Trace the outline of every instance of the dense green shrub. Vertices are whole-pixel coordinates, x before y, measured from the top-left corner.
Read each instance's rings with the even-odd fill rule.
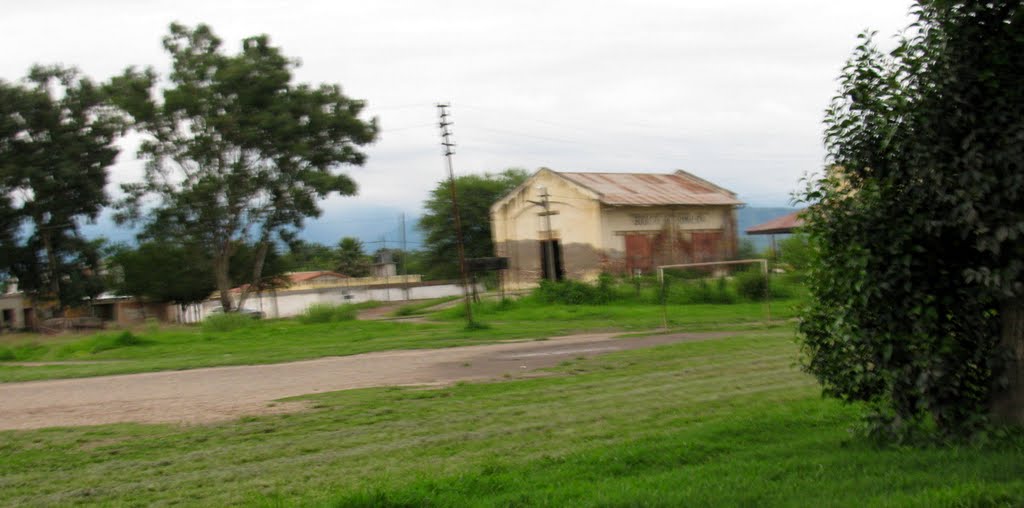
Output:
[[[37,359],[47,351],[48,347],[33,342],[6,347],[0,347],[0,361],[27,361]]]
[[[759,270],[748,270],[737,274],[735,278],[737,291],[740,296],[749,300],[759,301],[765,299],[768,295],[768,280],[764,273]]]
[[[601,278],[595,286],[584,282],[569,280],[554,282],[546,280],[540,282],[539,287],[534,290],[533,295],[538,299],[546,303],[553,303],[573,305],[587,304],[592,305],[599,305],[608,303],[615,298],[610,279]]]
[[[827,113],[825,143],[829,153],[829,169],[819,178],[811,179],[801,199],[809,205],[805,228],[815,253],[808,271],[809,303],[800,319],[804,368],[818,378],[826,394],[850,402],[864,402],[871,408],[870,429],[879,437],[902,438],[921,430],[936,431],[945,437],[965,437],[983,429],[989,416],[1021,425],[1018,397],[1024,392],[1024,375],[1005,357],[1024,340],[1019,333],[1010,339],[1012,318],[1024,312],[1024,185],[1021,166],[1024,155],[1024,86],[1024,40],[1020,24],[1024,10],[1019,1],[976,2],[919,0],[912,10],[915,20],[909,37],[888,54],[881,53],[867,33],[839,77],[840,89]],[[1007,343],[1000,345],[1000,319],[1006,319]]]
[[[90,352],[94,354],[104,351],[126,347],[142,345],[147,342],[143,338],[139,337],[128,331],[125,331],[117,335],[101,336],[95,338],[91,345]]]
[[[235,313],[218,313],[207,316],[202,322],[202,328],[204,332],[227,332],[243,328],[251,327],[258,323],[253,317],[245,314]]]
[[[358,309],[356,306],[347,304],[338,305],[322,304],[314,304],[309,307],[297,318],[302,322],[307,324],[349,321],[356,319]]]
[[[813,254],[813,249],[806,234],[793,234],[779,242],[780,257],[780,261],[792,268],[796,270],[805,270],[810,264]]]

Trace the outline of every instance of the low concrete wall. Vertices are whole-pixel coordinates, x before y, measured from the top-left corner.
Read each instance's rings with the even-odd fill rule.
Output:
[[[247,300],[244,309],[263,312],[267,318],[282,318],[300,315],[312,305],[318,304],[337,305],[370,301],[392,302],[430,299],[463,294],[462,285],[451,281],[439,281],[352,287],[326,287],[291,289],[272,293],[252,294]],[[199,322],[221,306],[218,300],[209,300],[181,312],[175,305],[172,309],[171,319],[186,323]],[[476,289],[483,291],[482,285]]]

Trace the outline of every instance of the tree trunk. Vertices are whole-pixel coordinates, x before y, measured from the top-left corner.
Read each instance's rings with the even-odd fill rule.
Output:
[[[242,308],[252,289],[261,285],[262,271],[270,244],[268,240],[265,239],[260,242],[254,263],[251,282],[246,286],[242,288],[240,298],[238,304],[238,309]]]
[[[42,238],[47,259],[47,270],[49,281],[51,296],[56,302],[55,317],[63,317],[63,305],[60,299],[60,284],[59,277],[57,273],[57,260],[52,241],[51,232],[53,226],[45,225],[40,225],[39,227]]]
[[[233,308],[231,296],[230,292],[231,288],[231,284],[229,271],[230,261],[230,256],[228,252],[219,252],[214,262],[214,268],[217,287],[222,308],[225,313],[230,312]]]
[[[1006,359],[1005,372],[1008,384],[1004,389],[997,389],[993,399],[992,408],[992,418],[995,423],[1010,425],[1024,425],[1024,297],[1004,301],[1000,312],[1002,324],[1001,347]]]

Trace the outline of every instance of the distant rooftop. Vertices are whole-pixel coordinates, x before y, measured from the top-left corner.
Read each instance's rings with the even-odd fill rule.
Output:
[[[800,227],[804,224],[804,220],[799,215],[805,210],[798,210],[747,229],[746,233],[751,235],[770,234],[783,234],[792,233],[795,229]]]
[[[626,205],[641,206],[670,205],[743,205],[734,193],[684,171],[680,170],[670,174],[556,172],[555,173],[598,194],[601,204],[620,206]]]
[[[331,271],[303,271],[301,272],[290,272],[286,274],[292,284],[308,281],[323,276],[335,278],[349,278],[346,275]]]

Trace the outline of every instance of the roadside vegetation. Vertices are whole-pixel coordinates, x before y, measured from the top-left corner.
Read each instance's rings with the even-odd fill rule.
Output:
[[[254,417],[208,426],[139,425],[129,424],[0,432],[0,505],[133,504],[372,506],[580,506],[809,505],[1012,506],[1024,503],[1024,437],[1010,435],[953,447],[879,447],[849,431],[861,408],[823,399],[814,380],[793,366],[797,352],[791,324],[776,324],[727,338],[573,359],[551,370],[548,377],[523,379],[517,371],[502,382],[455,385],[439,389],[387,388],[346,391],[304,397],[313,407],[301,413]]]
[[[397,317],[420,315],[428,313],[430,308],[445,303],[460,299],[460,296],[448,296],[407,304],[400,307],[392,314]]]
[[[373,302],[335,306],[315,306],[295,319],[258,320],[243,315],[223,314],[198,326],[141,327],[130,331],[135,341],[116,341],[125,331],[108,331],[86,336],[70,335],[47,337],[30,335],[0,336],[0,382],[6,382],[196,368],[214,366],[271,363],[386,350],[436,348],[489,343],[513,339],[534,339],[591,331],[643,332],[662,327],[667,322],[668,328],[688,331],[714,329],[738,323],[757,323],[767,320],[764,302],[750,302],[727,305],[701,304],[670,304],[665,307],[629,298],[601,305],[548,303],[541,291],[517,300],[485,300],[473,306],[488,328],[467,330],[461,320],[465,308],[460,305],[426,314],[429,322],[363,321],[353,319],[359,309],[380,305]],[[772,319],[782,320],[795,316],[799,298],[785,298],[771,304]],[[95,347],[101,343],[112,347]]]

